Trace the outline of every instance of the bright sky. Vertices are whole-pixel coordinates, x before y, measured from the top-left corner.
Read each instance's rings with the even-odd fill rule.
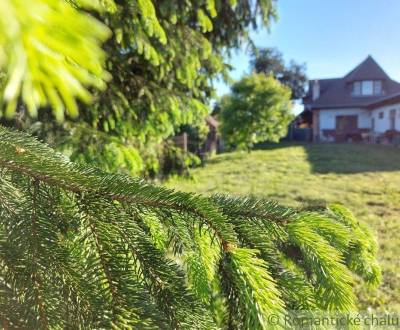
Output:
[[[300,63],[306,63],[308,78],[330,78],[343,76],[363,60],[370,54],[393,79],[400,81],[400,0],[278,0],[278,21],[272,24],[270,32],[264,29],[252,34],[255,44],[260,47],[277,47],[283,54],[286,61],[292,59]],[[249,72],[249,58],[244,49],[233,56],[230,62],[236,68],[231,74],[234,79],[238,79],[244,74]],[[223,95],[229,91],[229,87],[222,83],[216,83],[218,95]]]

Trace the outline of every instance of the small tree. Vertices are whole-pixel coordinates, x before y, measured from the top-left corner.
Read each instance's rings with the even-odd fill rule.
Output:
[[[271,76],[267,76],[263,74],[253,74],[243,78],[232,86],[232,90],[230,94],[222,98],[220,106],[221,110],[222,132],[224,140],[228,145],[246,149],[250,148],[256,143],[266,141],[277,141],[286,134],[288,124],[292,117],[291,110],[290,89],[284,86],[278,81]]]

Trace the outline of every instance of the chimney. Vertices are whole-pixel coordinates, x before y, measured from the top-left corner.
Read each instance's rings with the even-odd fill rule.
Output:
[[[320,97],[320,87],[319,82],[318,80],[314,80],[313,82],[312,89],[312,97],[313,101],[314,101]]]

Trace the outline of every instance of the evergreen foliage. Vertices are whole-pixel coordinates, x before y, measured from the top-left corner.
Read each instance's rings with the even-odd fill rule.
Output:
[[[30,116],[37,117],[38,108],[51,104],[55,118],[59,121],[63,120],[65,111],[74,119],[78,114],[78,106],[75,100],[76,96],[83,101],[87,102],[92,98],[87,89],[88,85],[104,89],[104,81],[108,76],[104,69],[105,54],[100,45],[109,35],[109,30],[101,23],[74,9],[67,3],[63,1],[47,0],[29,0],[29,2],[18,0],[6,0],[0,2],[0,10],[2,14],[0,20],[0,68],[4,69],[2,73],[2,84],[0,100],[7,105],[3,112],[8,118],[13,118],[19,95],[21,94]],[[71,24],[64,24],[67,17]]]
[[[290,89],[283,85],[273,77],[255,73],[245,77],[231,86],[231,93],[223,97],[218,106],[220,109],[220,119],[222,123],[221,132],[225,143],[231,147],[237,147],[243,149],[251,149],[255,143],[267,141],[277,142],[282,137],[286,134],[288,125],[292,117],[291,110],[292,106],[290,100]]]
[[[224,62],[224,56],[233,48],[250,41],[248,34],[250,28],[269,25],[276,15],[274,0],[192,0],[186,1],[164,0],[69,0],[75,10],[63,0],[3,0],[0,9],[2,13],[12,12],[0,18],[0,47],[7,46],[7,57],[11,62],[15,54],[22,54],[19,58],[30,60],[24,86],[32,80],[34,94],[26,93],[25,101],[29,111],[22,104],[17,109],[17,115],[13,121],[2,121],[7,126],[12,125],[34,134],[68,155],[75,161],[93,163],[108,171],[119,171],[131,174],[152,175],[160,171],[163,157],[170,145],[164,142],[174,136],[184,123],[204,131],[206,127],[204,121],[209,112],[208,102],[214,92],[213,79],[227,77],[229,67]],[[14,83],[7,119],[13,113],[20,90]],[[15,22],[23,27],[17,36],[8,37],[8,27],[13,27]],[[17,52],[9,40],[18,40],[25,35],[29,36]],[[86,90],[88,86],[102,87],[101,91],[92,91],[94,103],[86,105],[90,98]],[[46,77],[52,89],[43,91],[42,81]],[[108,54],[105,65],[106,74],[100,65],[104,60],[104,52]],[[106,37],[110,36],[102,46],[103,51],[98,46]],[[39,57],[47,59],[37,67]],[[71,96],[79,96],[78,106]],[[50,103],[52,109],[40,107]],[[5,30],[7,39],[1,42]],[[106,88],[102,82],[105,78],[108,82]],[[97,20],[91,19],[88,10]]]
[[[72,163],[64,156],[24,134],[0,127],[0,321],[4,328],[149,328],[208,329],[212,328],[259,329],[268,327],[268,315],[281,314],[288,310],[306,310],[353,311],[356,303],[352,290],[353,272],[371,284],[379,283],[380,273],[375,260],[376,244],[368,230],[356,221],[349,211],[336,204],[318,212],[299,211],[281,206],[273,202],[251,198],[236,198],[220,195],[209,197],[169,190],[125,175],[109,174],[97,169]]]

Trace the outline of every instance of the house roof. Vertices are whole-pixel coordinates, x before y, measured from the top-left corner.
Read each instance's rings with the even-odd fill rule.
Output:
[[[340,80],[342,79],[340,78],[332,78],[328,79],[318,79],[318,82],[320,86],[320,95],[325,94],[325,92],[329,89],[336,83]],[[312,101],[312,87],[314,83],[317,80],[310,80],[309,83],[308,91],[307,95],[303,98],[303,103],[311,103]]]
[[[394,104],[400,102],[400,93],[396,93],[398,94],[393,94],[386,97],[384,97],[368,105],[369,110],[370,109],[373,109],[381,106]]]
[[[390,80],[390,78],[387,74],[371,56],[369,55],[366,60],[361,63],[354,69],[350,73],[346,75],[346,81],[350,82],[362,80]]]
[[[303,101],[307,108],[320,108],[357,107],[370,107],[374,104],[379,104],[380,101],[396,96],[400,93],[400,83],[392,80],[372,57],[368,56],[366,60],[365,60],[354,69],[342,78],[326,79],[318,80],[320,87],[320,97],[314,101],[312,99],[312,87],[315,80],[310,81],[309,91]],[[352,82],[361,80],[381,80],[384,93],[384,95],[364,96],[356,96],[352,95]]]

